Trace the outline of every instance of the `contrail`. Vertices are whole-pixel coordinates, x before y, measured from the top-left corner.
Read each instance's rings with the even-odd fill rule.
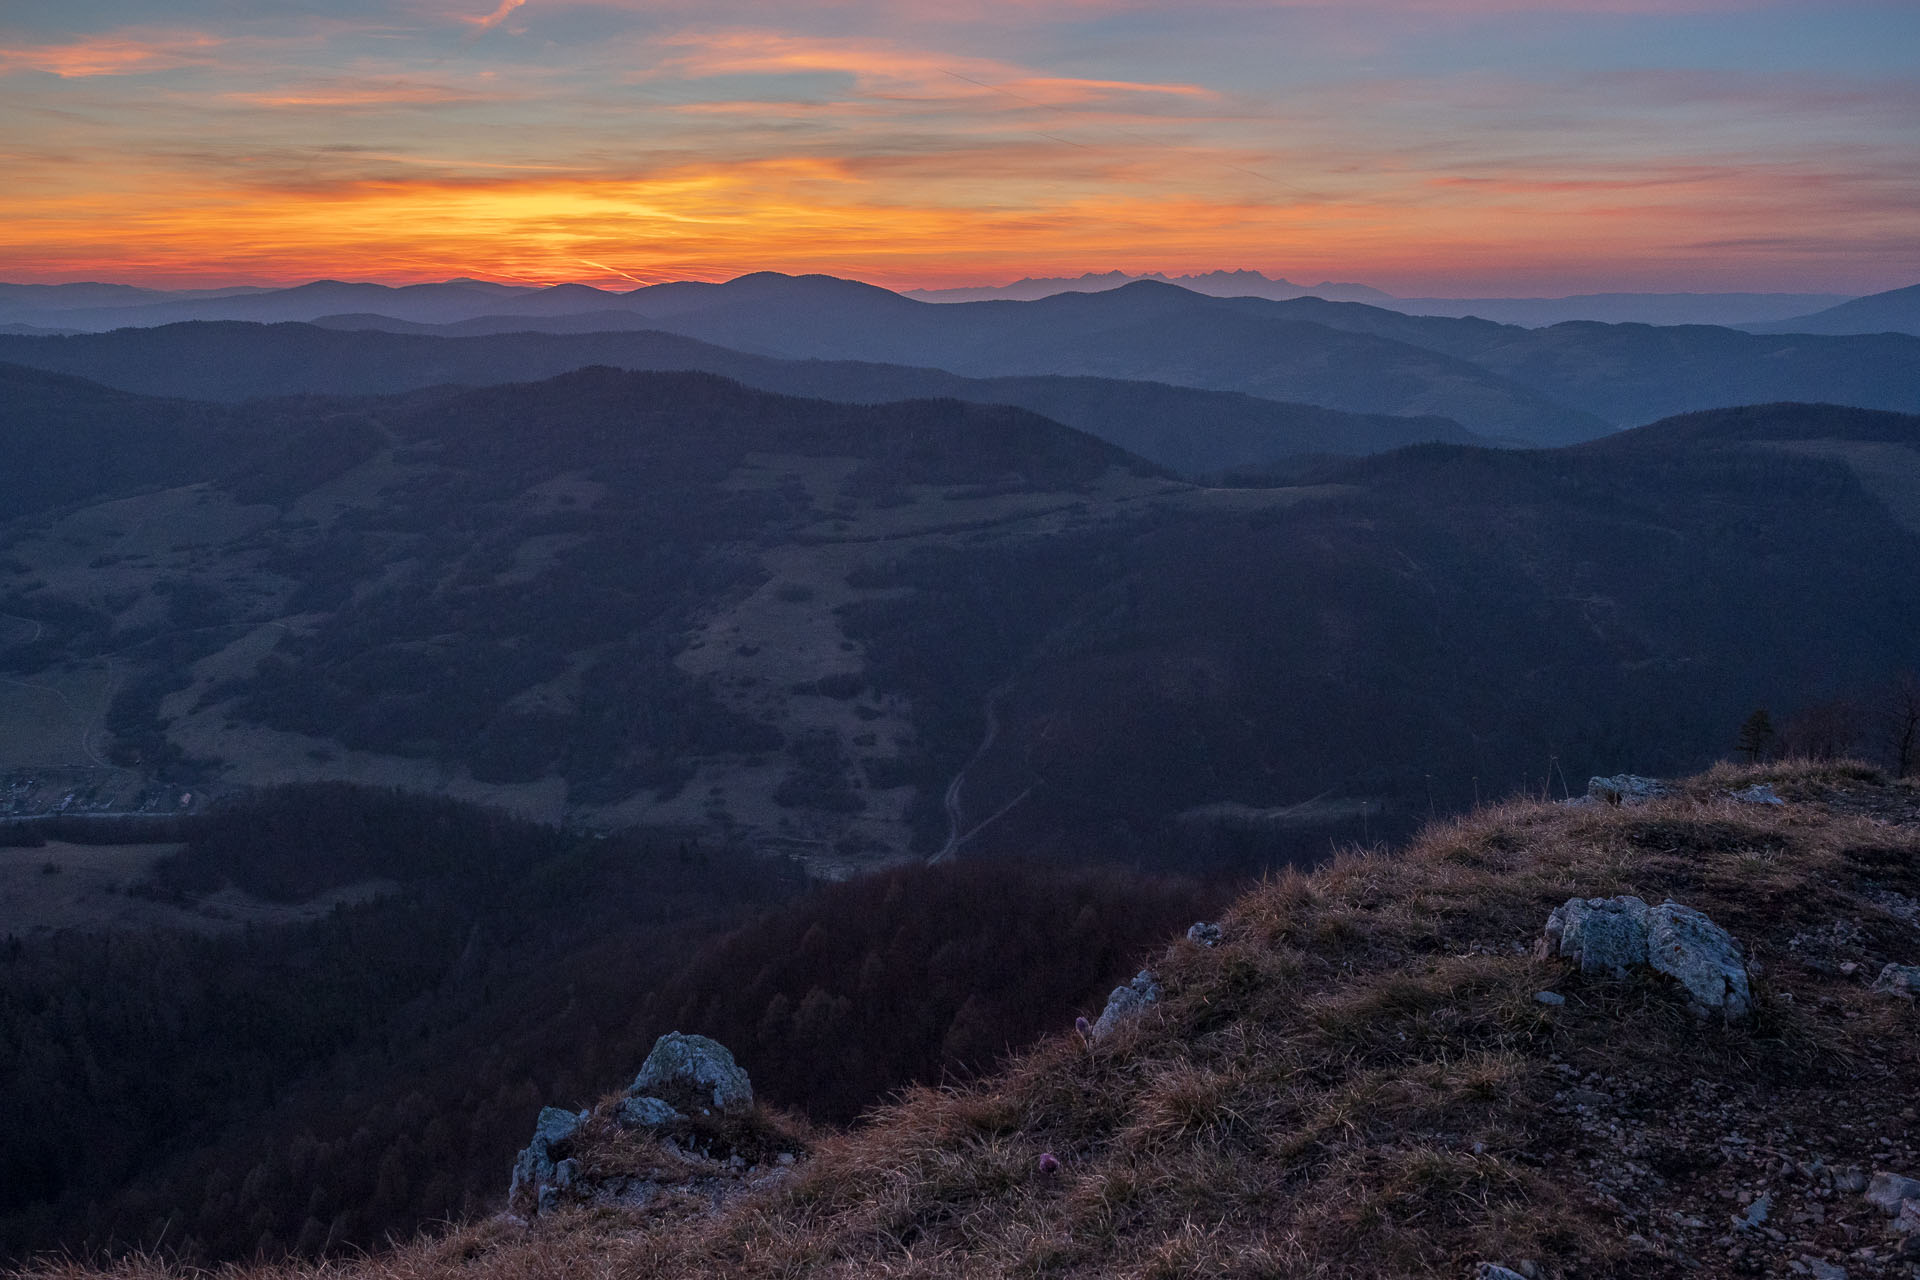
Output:
[[[642,279],[627,272],[592,260],[578,259],[578,261],[591,267],[617,275],[643,286],[649,285],[655,282]],[[524,0],[520,0],[523,4]]]
[[[492,29],[502,23],[516,10],[525,4],[527,0],[500,0],[498,7],[489,15],[476,19],[468,19],[481,32]]]

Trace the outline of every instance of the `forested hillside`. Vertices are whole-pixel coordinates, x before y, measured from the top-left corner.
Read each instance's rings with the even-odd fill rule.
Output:
[[[606,839],[549,829],[444,800],[325,785],[265,792],[184,823],[185,848],[128,891],[190,901],[228,885],[284,901],[301,901],[343,884],[378,882],[382,895],[314,924],[222,934],[72,932],[0,939],[0,1257],[39,1249],[155,1245],[209,1260],[358,1247],[491,1206],[531,1113],[554,1098],[586,1103],[669,1029],[728,1036],[772,1103],[841,1121],[909,1083],[966,1077],[1097,1000],[1150,941],[1215,907],[1222,893],[1182,882],[998,863],[897,871],[849,885],[811,885],[795,865],[717,846],[693,833],[638,833]]]
[[[992,851],[1243,869],[1323,856],[1330,841],[1401,833],[1420,818],[1514,790],[1576,790],[1584,775],[1636,768],[1676,773],[1715,759],[1754,710],[1826,720],[1823,749],[1884,753],[1883,701],[1912,665],[1920,585],[1920,419],[1860,410],[1790,404],[1683,418],[1567,450],[1509,451],[1429,445],[1211,488],[1182,481],[1108,444],[1017,409],[944,400],[861,406],[777,397],[706,375],[595,370],[534,384],[370,399],[295,399],[218,409],[140,398],[18,370],[41,404],[0,424],[60,475],[92,452],[88,435],[45,429],[67,399],[115,436],[177,440],[153,467],[94,475],[88,499],[18,518],[0,530],[0,753],[39,806],[143,804],[142,778],[199,789],[336,779],[463,795],[554,821],[695,826],[836,873],[908,855]],[[57,746],[76,781],[37,773]]]

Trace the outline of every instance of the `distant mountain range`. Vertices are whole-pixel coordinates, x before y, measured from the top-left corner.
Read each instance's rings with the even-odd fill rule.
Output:
[[[1118,270],[1072,277],[1024,278],[1009,285],[905,290],[902,295],[924,301],[945,303],[1002,300],[1033,301],[1068,292],[1100,292],[1143,281],[1171,284],[1208,296],[1227,297],[1251,296],[1279,300],[1312,295],[1330,300],[1392,305],[1392,294],[1361,284],[1326,281],[1316,285],[1300,285],[1256,271],[1243,269],[1174,276],[1161,273],[1129,274]]]
[[[1281,301],[1310,296],[1329,301],[1359,302],[1408,314],[1480,318],[1532,327],[1582,320],[1617,323],[1742,325],[1776,321],[1846,302],[1850,295],[1771,293],[1605,293],[1547,297],[1449,298],[1401,297],[1361,284],[1331,282],[1305,286],[1245,269],[1176,276],[1154,273],[1133,275],[1118,271],[1086,274],[1080,277],[1026,278],[1004,286],[907,290],[904,296],[940,303],[1004,300],[1036,300],[1067,292],[1101,292],[1141,281],[1173,284],[1200,294],[1219,297],[1255,297]]]
[[[1773,323],[1743,326],[1756,333],[1801,333],[1843,335],[1893,332],[1920,335],[1920,284],[1906,287],[1848,301],[1819,312]]]
[[[570,287],[508,297],[458,284],[379,293],[375,286],[324,286],[181,305],[260,311],[352,303],[360,310],[320,317],[326,329],[297,337],[171,328],[74,337],[0,336],[0,357],[149,393],[220,399],[294,392],[359,393],[542,377],[587,365],[706,369],[770,389],[858,401],[936,395],[1027,404],[1189,471],[1226,456],[1203,442],[1214,414],[1221,439],[1278,410],[1237,402],[1207,407],[1160,390],[1134,405],[1094,388],[1002,382],[1060,377],[1153,383],[1366,416],[1443,419],[1485,439],[1532,446],[1568,444],[1684,412],[1769,400],[1824,402],[1904,412],[1920,411],[1920,336],[1759,335],[1721,327],[1568,323],[1533,330],[1474,318],[1417,317],[1360,303],[1205,296],[1167,283],[1139,282],[1104,292],[1059,294],[1042,300],[928,304],[854,281],[761,274],[721,284],[674,283],[621,295]],[[394,311],[481,310],[483,314],[443,323],[365,312],[370,290]],[[1378,422],[1332,452],[1364,451],[1366,437],[1407,441]],[[1199,452],[1176,461],[1167,450],[1175,437],[1194,439]],[[500,315],[500,305],[548,308],[551,314]],[[798,368],[772,362],[830,362],[835,368]],[[669,342],[658,330],[708,345]]]
[[[619,291],[572,284],[546,287],[459,279],[398,287],[325,280],[283,289],[248,287],[206,290],[168,291],[112,284],[0,285],[0,332],[24,325],[59,331],[92,331],[194,320],[312,321],[331,314],[362,312],[421,323],[444,324],[503,314],[552,318],[598,312],[627,313],[656,319],[701,305],[706,286],[686,281]],[[1582,320],[1609,323],[1710,324],[1740,327],[1767,326],[1872,324],[1870,328],[1801,327],[1798,332],[1916,331],[1910,302],[1892,320],[1876,319],[1826,318],[1826,312],[1854,300],[1839,294],[1745,293],[1603,293],[1544,298],[1402,298],[1362,284],[1327,281],[1307,286],[1246,269],[1171,277],[1158,273],[1134,275],[1116,271],[1071,278],[1024,279],[1005,286],[908,291],[903,296],[925,302],[1034,301],[1068,292],[1103,292],[1141,281],[1170,284],[1210,297],[1255,297],[1277,302],[1305,297],[1363,303],[1408,314],[1480,318],[1532,327]]]

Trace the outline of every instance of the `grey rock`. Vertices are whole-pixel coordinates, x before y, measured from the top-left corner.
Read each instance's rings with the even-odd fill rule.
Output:
[[[1646,966],[1679,980],[1703,1010],[1723,1012],[1728,1018],[1742,1018],[1752,1010],[1748,971],[1739,943],[1702,913],[1669,900],[1652,909],[1639,897],[1623,896],[1611,898],[1571,899],[1550,914],[1539,949],[1542,956],[1575,959],[1582,971],[1625,978],[1631,968]]]
[[[544,1140],[537,1139],[518,1154],[513,1165],[508,1200],[509,1206],[523,1212],[537,1209],[542,1188],[551,1182],[555,1167]]]
[[[1864,896],[1889,914],[1912,926],[1920,927],[1920,901],[1895,891],[1876,888],[1865,891]]]
[[[1161,990],[1150,970],[1142,969],[1128,985],[1113,989],[1104,1010],[1092,1028],[1094,1040],[1099,1039],[1161,999]]]
[[[1223,936],[1221,926],[1216,923],[1199,922],[1192,925],[1187,932],[1186,936],[1188,940],[1202,946],[1211,948],[1219,945]]]
[[[1892,996],[1913,1001],[1920,992],[1920,966],[1906,966],[1889,963],[1881,971],[1869,989],[1872,993]]]
[[[1535,993],[1533,999],[1539,1004],[1556,1007],[1563,1006],[1566,1002],[1565,996],[1549,990],[1542,990]]]
[[[1626,896],[1610,898],[1571,899],[1551,913],[1545,927],[1544,954],[1574,959],[1583,973],[1606,973],[1624,979],[1630,967],[1647,963],[1647,904],[1638,897]]]
[[[1752,1009],[1747,970],[1739,943],[1704,914],[1669,900],[1647,912],[1647,949],[1649,966],[1678,980],[1705,1009],[1722,1012],[1729,1019],[1744,1018]]]
[[[543,1142],[551,1146],[564,1142],[575,1135],[586,1117],[586,1112],[576,1113],[553,1107],[543,1107],[536,1122],[534,1137],[536,1142]]]
[[[525,1213],[549,1212],[557,1203],[557,1192],[569,1185],[579,1169],[578,1162],[570,1159],[555,1163],[552,1150],[576,1136],[588,1114],[585,1110],[577,1113],[546,1106],[539,1114],[531,1142],[517,1155],[512,1171],[508,1199],[509,1207]]]
[[[1800,1260],[1814,1280],[1848,1280],[1848,1273],[1845,1268],[1805,1254]]]
[[[1920,1181],[1887,1171],[1876,1171],[1863,1194],[1865,1199],[1890,1217],[1900,1215],[1905,1201],[1920,1200]]]
[[[1867,1174],[1857,1166],[1850,1166],[1834,1173],[1832,1182],[1836,1190],[1845,1193],[1862,1193],[1868,1188],[1869,1182]]]
[[[1483,1261],[1477,1265],[1475,1272],[1475,1280],[1527,1280],[1521,1273],[1500,1265]]]
[[[1737,802],[1780,806],[1786,803],[1784,799],[1778,795],[1770,784],[1756,783],[1746,788],[1729,793],[1730,797]]]
[[[1892,1225],[1892,1230],[1897,1234],[1904,1236],[1920,1235],[1920,1199],[1907,1199],[1902,1202],[1901,1208]]]
[[[622,1101],[615,1112],[616,1122],[625,1128],[663,1128],[685,1118],[682,1114],[662,1099],[649,1096],[628,1097]]]
[[[1771,1194],[1763,1194],[1745,1208],[1743,1215],[1733,1218],[1733,1225],[1736,1230],[1749,1230],[1759,1227],[1768,1220],[1772,1204]]]
[[[673,1032],[659,1037],[629,1091],[636,1095],[648,1095],[676,1102],[689,1094],[721,1111],[734,1111],[751,1107],[753,1098],[749,1077],[725,1047],[706,1037]]]
[[[1591,777],[1588,786],[1588,798],[1607,804],[1633,806],[1643,804],[1655,798],[1669,794],[1672,789],[1659,780],[1625,773],[1608,777]]]

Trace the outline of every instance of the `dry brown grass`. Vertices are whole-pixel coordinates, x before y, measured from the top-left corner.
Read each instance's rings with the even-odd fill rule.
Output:
[[[1920,830],[1805,802],[1777,808],[1731,802],[1725,792],[1761,779],[1801,798],[1888,785],[1846,764],[1715,768],[1674,796],[1637,809],[1512,803],[1434,826],[1402,852],[1351,852],[1310,875],[1289,872],[1263,883],[1231,908],[1219,948],[1177,942],[1155,961],[1167,998],[1090,1050],[1069,1032],[1039,1044],[994,1078],[962,1090],[917,1089],[846,1134],[812,1135],[813,1153],[791,1178],[714,1209],[675,1200],[652,1212],[577,1211],[524,1227],[498,1219],[360,1260],[240,1269],[232,1280],[516,1280],[715,1276],[1466,1277],[1477,1260],[1537,1260],[1543,1277],[1730,1275],[1717,1254],[1683,1267],[1645,1243],[1646,1222],[1595,1191],[1560,1093],[1570,1078],[1637,1080],[1659,1102],[1705,1080],[1758,1108],[1831,1104],[1849,1069],[1870,1058],[1909,1099],[1920,1080],[1911,1010],[1798,961],[1797,938],[1843,918],[1865,922],[1867,955],[1920,952],[1907,926],[1873,904],[1871,893],[1920,894]],[[1737,1027],[1701,1020],[1660,980],[1591,981],[1529,953],[1548,911],[1569,897],[1629,893],[1695,905],[1742,939],[1759,968],[1756,1018]],[[137,1258],[104,1271],[66,1264],[41,1268],[39,1280],[162,1280],[165,1264]],[[607,1133],[601,1165],[645,1160]],[[1559,1009],[1533,999],[1545,987],[1567,996]],[[1040,1172],[1041,1153],[1057,1156],[1059,1172]],[[1673,1174],[1675,1203],[1693,1185]]]

